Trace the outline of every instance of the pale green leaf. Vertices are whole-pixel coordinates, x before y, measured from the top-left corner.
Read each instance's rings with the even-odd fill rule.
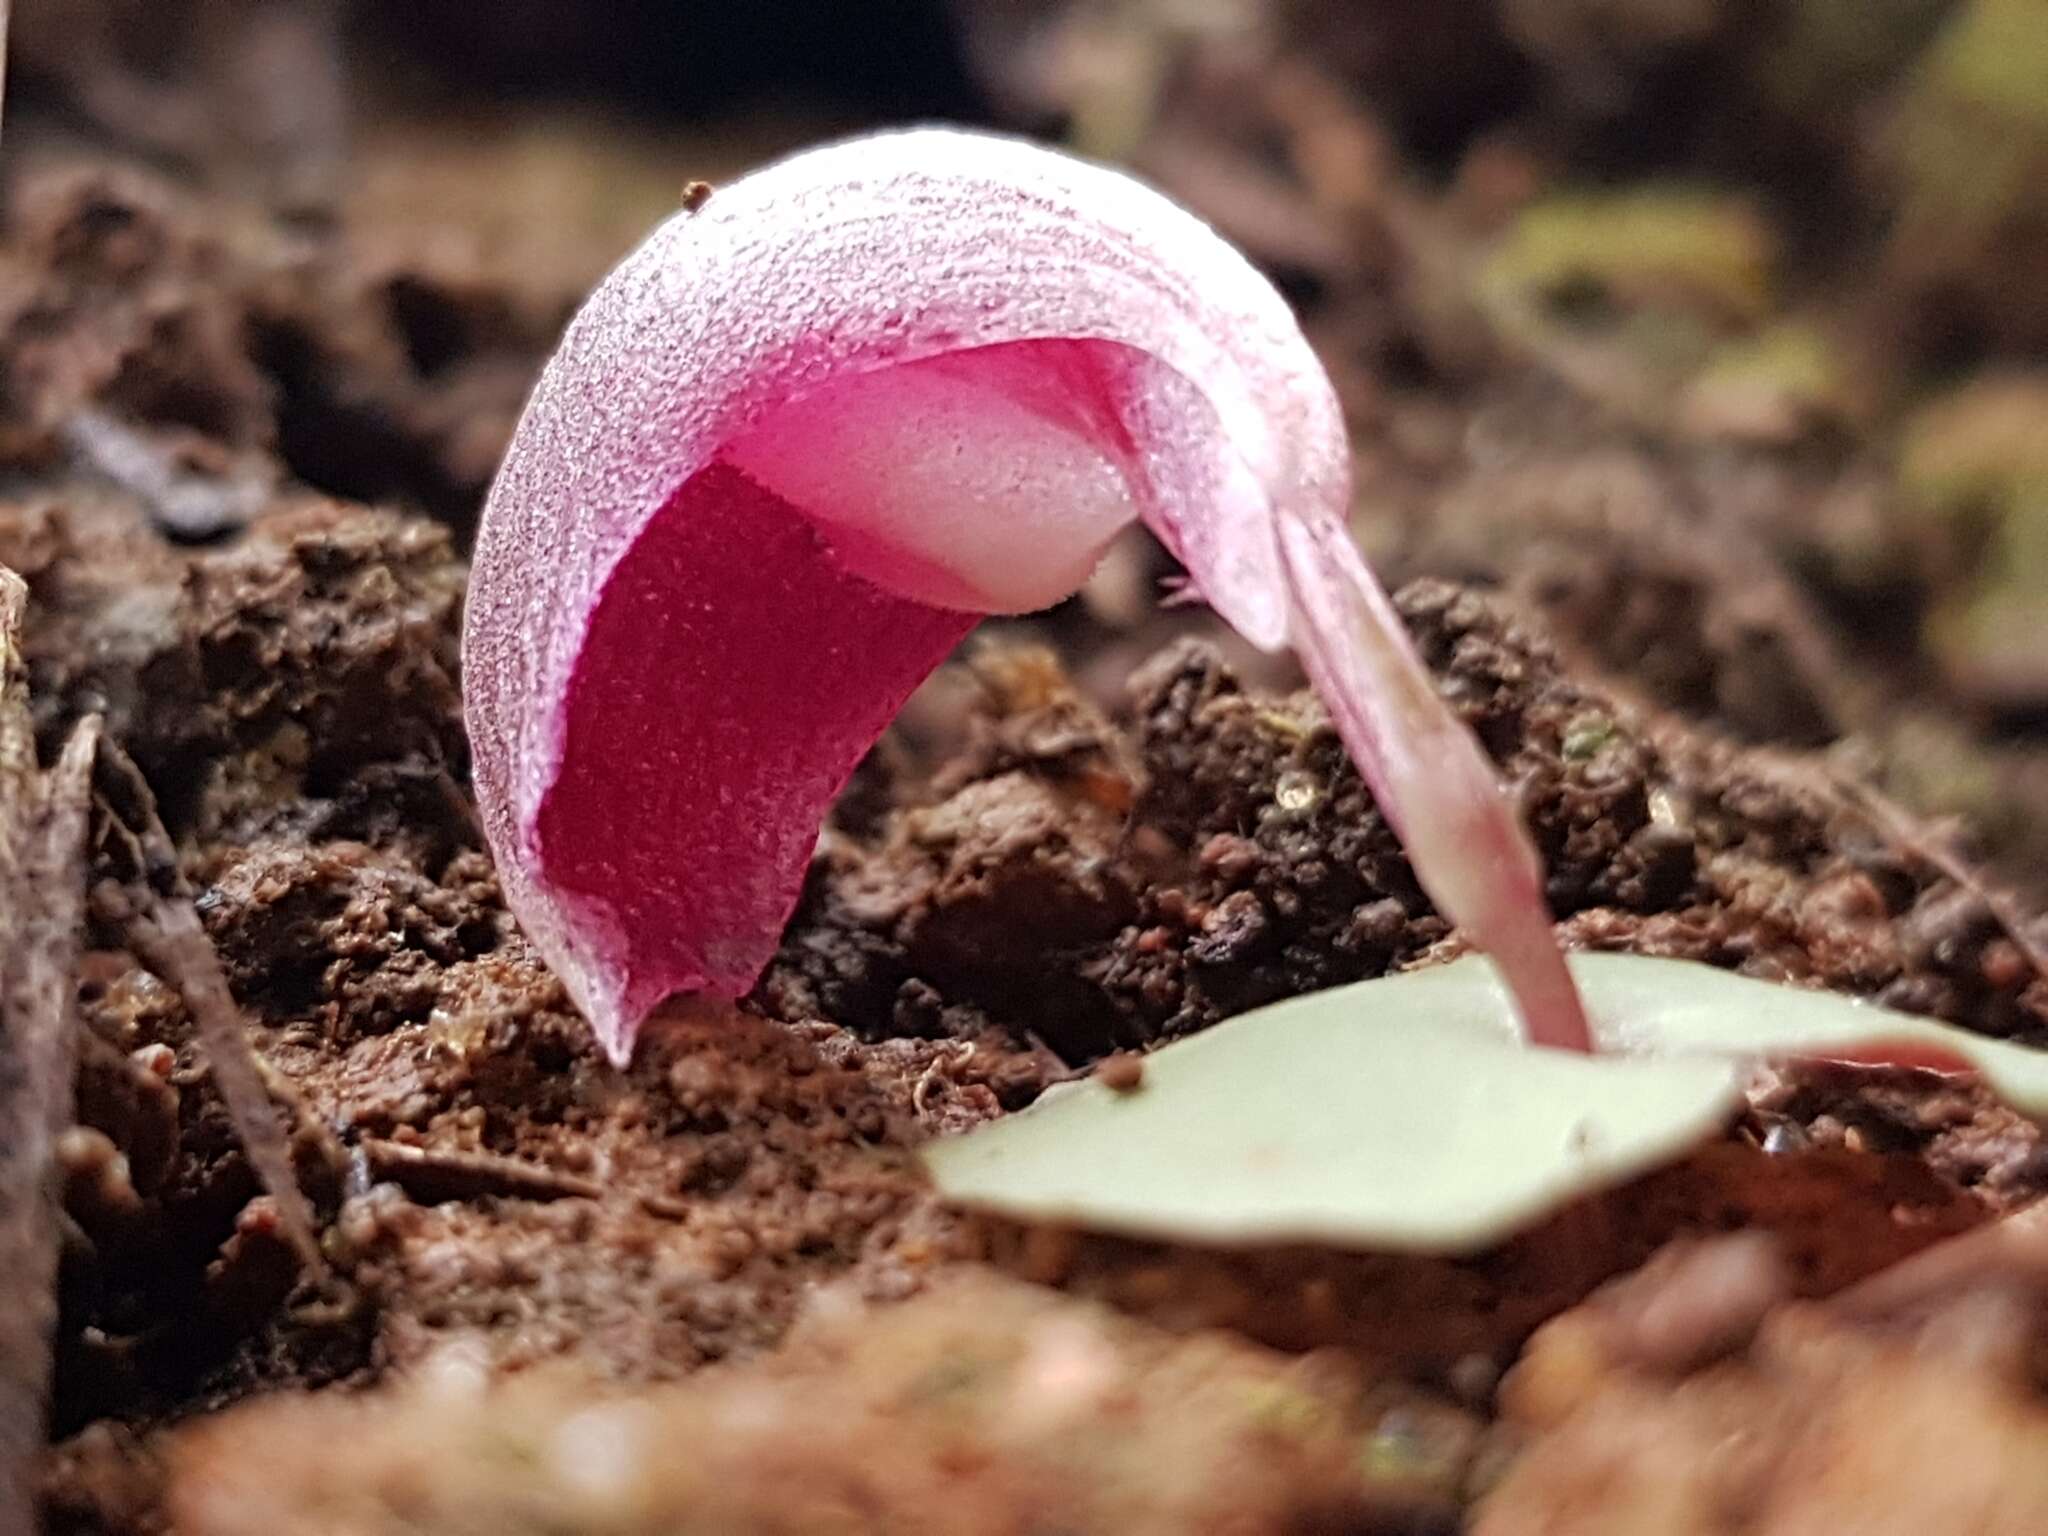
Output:
[[[2048,1115],[2048,1055],[1822,993],[1770,985],[1697,965],[1627,956],[1579,955],[1571,962],[1606,1054],[1592,1059],[1521,1046],[1503,988],[1481,957],[1307,996],[1255,1011],[1146,1056],[1142,1087],[1123,1094],[1091,1080],[1051,1091],[1033,1108],[928,1148],[924,1160],[949,1201],[1020,1219],[1217,1245],[1311,1242],[1369,1250],[1465,1253],[1499,1242],[1575,1200],[1671,1162],[1720,1131],[1737,1107],[1747,1060],[1911,1042],[1964,1058],[2018,1108]]]
[[[1818,990],[1769,984],[1701,965],[1629,955],[1575,955],[1570,962],[1586,1003],[1596,1039],[1605,1050],[1633,1055],[1700,1053],[1754,1057],[1824,1056],[1904,1043],[1962,1059],[2010,1106],[2032,1118],[2048,1120],[2048,1053]],[[1484,972],[1469,959],[1416,976],[1442,975],[1465,968]],[[1496,982],[1487,981],[1498,1001],[1496,1017],[1504,1021],[1506,1004]]]

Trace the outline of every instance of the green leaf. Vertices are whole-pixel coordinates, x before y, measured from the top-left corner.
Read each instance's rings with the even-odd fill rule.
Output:
[[[1442,1252],[1481,1248],[1591,1189],[1614,1184],[1676,1157],[1724,1125],[1740,1101],[1738,1073],[1731,1062],[1698,1057],[1670,1060],[1601,1059],[1522,1047],[1492,969],[1464,960],[1453,965],[1302,997],[1239,1017],[1145,1057],[1142,1087],[1123,1094],[1091,1081],[1055,1089],[1030,1109],[926,1149],[926,1163],[947,1199],[1009,1216],[1220,1245],[1315,1241],[1338,1246]]]
[[[1570,965],[1586,1002],[1595,1038],[1603,1050],[1635,1056],[1701,1054],[1754,1058],[1855,1057],[1914,1065],[1916,1057],[1950,1058],[1955,1068],[1972,1070],[2008,1105],[2031,1118],[2048,1121],[2048,1052],[1997,1040],[1824,991],[1770,984],[1701,965],[1629,955],[1596,954],[1572,956]],[[1463,960],[1438,969],[1445,974],[1471,963]]]
[[[1143,1085],[1128,1093],[1087,1081],[1051,1091],[1033,1108],[928,1147],[924,1159],[941,1193],[954,1203],[1020,1219],[1219,1246],[1310,1242],[1375,1251],[1470,1252],[1495,1244],[1576,1200],[1674,1160],[1720,1131],[1738,1106],[1746,1058],[1887,1051],[1901,1043],[1970,1063],[2017,1108],[2048,1116],[2048,1056],[1826,994],[1775,986],[1695,965],[1630,956],[1580,955],[1571,964],[1606,1054],[1592,1058],[1522,1046],[1506,994],[1482,957],[1299,998],[1244,1015],[1145,1057]]]

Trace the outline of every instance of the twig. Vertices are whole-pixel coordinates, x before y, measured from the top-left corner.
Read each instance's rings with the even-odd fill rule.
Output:
[[[927,1118],[931,1115],[930,1094],[942,1082],[948,1084],[957,1081],[957,1074],[974,1056],[974,1047],[971,1043],[959,1042],[949,1051],[936,1054],[921,1075],[912,1092],[911,1101],[914,1112],[921,1118]]]
[[[414,1203],[427,1204],[495,1197],[545,1202],[560,1199],[601,1199],[604,1187],[595,1180],[494,1153],[429,1149],[371,1137],[358,1144],[371,1177],[396,1183]]]
[[[91,764],[98,737],[97,718],[79,724],[50,775],[38,773],[18,637],[26,589],[13,573],[0,568],[0,902],[0,1138],[0,1536],[28,1536],[36,1529],[34,1468],[46,1440],[59,1234],[53,1168],[54,1144],[71,1120],[77,1037],[71,999],[83,905],[85,831]]]
[[[108,741],[97,756],[95,783],[110,820],[137,868],[130,884],[104,880],[92,892],[93,915],[120,932],[138,957],[182,995],[220,1095],[260,1182],[276,1204],[285,1232],[311,1276],[324,1283],[329,1275],[318,1241],[312,1209],[297,1180],[287,1136],[214,948],[199,919],[146,778],[119,747]]]
[[[425,1204],[493,1197],[544,1202],[560,1199],[604,1200],[607,1187],[600,1181],[499,1154],[429,1149],[368,1137],[355,1147],[365,1179],[390,1181],[416,1203]],[[690,1208],[688,1202],[652,1192],[641,1192],[632,1197],[645,1212],[661,1220],[686,1221]]]
[[[2048,946],[2035,938],[2012,894],[1991,884],[1956,851],[1928,834],[1913,815],[1877,789],[1844,773],[1831,773],[1828,780],[1839,796],[1857,809],[1883,834],[1961,888],[1978,898],[2039,979],[2048,980]]]
[[[0,142],[4,142],[4,111],[5,99],[4,95],[7,53],[7,44],[11,6],[11,0],[0,0]]]

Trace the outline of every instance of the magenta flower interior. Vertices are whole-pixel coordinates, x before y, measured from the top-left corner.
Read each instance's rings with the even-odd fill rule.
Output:
[[[1294,645],[1432,895],[1502,966],[1534,1039],[1584,1049],[1585,1024],[1548,928],[1536,858],[1476,744],[1435,694],[1377,583],[1349,540],[1349,445],[1330,383],[1271,284],[1200,222],[1129,178],[1017,142],[934,129],[827,147],[768,168],[670,221],[593,294],[539,385],[494,488],[480,532],[464,655],[478,796],[514,911],[619,1059],[647,1013],[670,993],[744,994],[773,952],[828,804],[906,697],[983,614],[1041,609],[1075,592],[1119,529],[1140,518],[1184,564],[1198,593],[1257,645]]]

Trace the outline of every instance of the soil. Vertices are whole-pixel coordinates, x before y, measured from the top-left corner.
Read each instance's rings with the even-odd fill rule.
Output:
[[[2048,1493],[2019,1476],[2043,1443],[2045,1265],[1973,1271],[1934,1307],[1857,1312],[1854,1286],[1943,1240],[2004,1231],[2048,1185],[2041,1131],[1969,1085],[1924,1075],[1803,1068],[1759,1076],[1725,1141],[1498,1249],[1457,1261],[1195,1249],[972,1221],[938,1205],[916,1168],[919,1143],[1016,1109],[1080,1071],[1137,1083],[1145,1050],[1276,999],[1445,959],[1458,951],[1314,700],[1191,609],[1157,611],[1158,550],[1123,545],[1079,602],[978,639],[917,698],[841,799],[775,963],[738,1006],[670,1005],[627,1072],[613,1071],[505,911],[469,800],[457,640],[472,519],[535,368],[605,251],[566,237],[535,259],[423,238],[440,213],[398,197],[320,206],[327,149],[314,123],[252,195],[197,141],[179,141],[171,177],[51,137],[18,164],[0,229],[0,556],[30,587],[23,653],[43,760],[93,713],[147,780],[286,1127],[320,1247],[301,1254],[213,1077],[198,1000],[97,903],[82,932],[76,1121],[58,1142],[64,1209],[51,1447],[38,1476],[51,1532],[724,1531],[1782,1532],[2040,1528]],[[1365,532],[1426,662],[1521,797],[1568,943],[1694,960],[2048,1045],[2042,919],[1920,813],[1965,810],[2036,892],[2048,801],[2027,716],[1967,695],[1916,627],[1942,596],[1899,552],[1886,436],[1860,422],[1716,435],[1616,408],[1613,335],[1596,355],[1433,290],[1432,240],[1514,219],[1550,156],[1600,163],[1677,60],[1753,61],[1713,6],[1630,8],[1607,53],[1533,6],[1449,6],[1430,46],[1473,62],[1456,77],[1347,34],[1331,57],[1386,97],[1388,123],[1312,114],[1321,75],[1216,122],[1284,140],[1297,175],[1266,257],[1304,300],[1364,440]],[[1459,170],[1438,207],[1328,173],[1336,141]],[[425,129],[370,144],[430,187],[490,154]],[[1154,165],[1240,167],[1182,104],[1146,131]],[[1504,91],[1543,133],[1487,140]],[[98,838],[91,882],[133,881],[117,841]],[[118,133],[166,161],[155,112]],[[1054,83],[1009,81],[1019,98],[1071,108]],[[1813,155],[1853,159],[1831,111]],[[1187,67],[1194,104],[1237,77]]]

